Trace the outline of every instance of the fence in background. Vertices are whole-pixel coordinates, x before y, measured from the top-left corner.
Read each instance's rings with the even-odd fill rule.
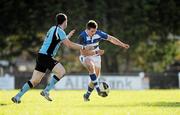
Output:
[[[119,89],[130,90],[151,89],[159,89],[176,88],[180,88],[180,72],[179,74],[171,73],[156,74],[152,73],[148,73],[144,74],[145,73],[138,73],[140,74],[132,75],[102,75],[100,80],[102,81],[106,81],[110,85],[111,89]],[[5,74],[0,76],[0,89],[18,89],[22,87],[22,85],[30,79],[32,74],[31,72],[23,72],[19,73],[16,73],[12,75]],[[89,81],[89,76],[87,75],[66,75],[55,87],[55,89],[80,89],[86,89]],[[44,88],[46,85],[48,81],[50,74],[46,74],[39,85],[34,88]]]
[[[134,90],[149,89],[149,80],[146,79],[148,78],[144,78],[144,74],[142,73],[138,75],[129,76],[125,75],[121,76],[109,75],[102,75],[99,80],[100,81],[105,81],[109,84],[111,89],[115,89],[128,90]],[[69,75],[65,77],[59,82],[55,85],[55,89],[86,89],[88,84],[90,80],[88,75]]]

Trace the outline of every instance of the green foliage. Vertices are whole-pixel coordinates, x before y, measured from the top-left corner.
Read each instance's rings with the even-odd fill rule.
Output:
[[[167,38],[168,34],[179,35],[180,33],[180,23],[179,19],[180,15],[180,8],[177,0],[170,0],[166,1],[160,0],[120,0],[113,1],[105,0],[67,0],[55,0],[41,1],[30,0],[24,1],[20,0],[12,1],[0,0],[1,7],[0,12],[1,13],[0,24],[1,31],[0,32],[0,59],[6,59],[11,60],[17,56],[22,54],[23,51],[26,51],[33,56],[33,52],[37,52],[43,40],[43,37],[51,26],[55,24],[54,16],[59,12],[63,12],[67,14],[68,18],[68,28],[65,30],[68,32],[72,29],[76,29],[77,32],[71,40],[73,41],[77,41],[78,34],[85,29],[85,25],[88,20],[93,19],[97,21],[100,29],[118,38],[124,42],[129,43],[131,47],[128,51],[123,50],[116,46],[111,45],[110,43],[104,42],[101,44],[101,48],[105,50],[106,53],[103,57],[103,72],[130,72],[135,70],[142,71],[140,70],[149,71],[155,71],[159,72],[164,70],[167,65],[173,62],[175,56],[179,55],[176,50],[177,45],[172,45],[176,42]],[[60,51],[60,55],[64,56],[65,52],[70,52],[77,54],[73,49],[73,51],[62,48]],[[63,57],[62,60],[69,69],[68,63],[73,60],[67,60]],[[77,67],[74,71],[78,72],[82,70]],[[75,63],[70,66],[76,66]]]
[[[143,71],[149,71],[160,72],[164,71],[164,70],[168,64],[172,63],[175,60],[171,60],[173,59],[175,55],[176,47],[174,44],[174,41],[167,41],[168,43],[163,42],[159,42],[159,41],[153,38],[152,39],[150,39],[154,41],[147,41],[150,43],[140,42],[139,47],[138,46],[134,52],[139,55],[136,56],[137,60],[136,65],[145,70]]]
[[[176,42],[175,47],[176,45],[177,49],[175,53],[176,57],[176,60],[180,60],[180,41],[178,42]]]

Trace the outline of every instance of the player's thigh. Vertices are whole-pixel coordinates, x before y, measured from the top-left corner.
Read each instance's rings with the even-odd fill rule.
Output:
[[[93,59],[89,58],[85,58],[84,61],[84,62],[86,65],[87,66],[94,66],[95,65]]]
[[[30,80],[33,85],[35,85],[40,82],[43,77],[45,74],[45,73],[35,70],[34,69],[32,76],[32,78]]]
[[[94,62],[93,62],[92,58],[88,57],[80,56],[79,59],[81,63],[84,67],[88,69],[89,67],[93,67],[94,66]]]
[[[62,77],[65,73],[66,72],[64,67],[63,67],[61,63],[57,63],[52,70],[55,75],[59,78]]]
[[[98,56],[93,58],[95,66],[95,70],[97,77],[99,77],[101,72],[101,58],[102,57]]]
[[[85,66],[88,70],[89,71],[93,72],[92,71],[94,72],[95,70],[95,64],[93,60],[94,59],[89,58],[85,58],[84,63]]]

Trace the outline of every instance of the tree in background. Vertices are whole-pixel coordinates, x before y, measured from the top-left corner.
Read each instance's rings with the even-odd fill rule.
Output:
[[[179,55],[176,51],[177,47],[173,39],[168,39],[168,34],[179,35],[180,33],[180,23],[178,20],[180,16],[180,3],[176,0],[170,0],[166,1],[162,0],[135,0],[131,1],[123,0],[114,1],[104,0],[67,0],[60,0],[39,1],[31,0],[21,1],[23,0],[9,1],[1,0],[0,3],[1,8],[0,11],[1,15],[0,22],[1,20],[0,27],[1,28],[0,35],[0,59],[7,59],[11,61],[24,52],[28,52],[31,61],[35,51],[37,52],[43,40],[45,33],[54,23],[54,17],[56,13],[63,12],[67,14],[69,18],[69,25],[66,31],[68,31],[74,28],[78,31],[72,40],[77,41],[78,34],[85,28],[85,25],[88,20],[93,19],[97,21],[99,25],[99,28],[113,35],[130,44],[131,48],[127,51],[116,47],[106,42],[102,42],[101,46],[106,52],[103,58],[103,72],[109,73],[110,72],[119,73],[138,71],[145,71],[149,72],[153,71],[160,72],[164,70],[167,65],[173,62],[175,55]],[[59,53],[63,56],[60,59],[68,69],[69,72],[84,72],[83,68],[78,61],[77,55],[72,54],[78,54],[78,52],[73,51],[71,55],[69,50],[65,48],[62,48]]]

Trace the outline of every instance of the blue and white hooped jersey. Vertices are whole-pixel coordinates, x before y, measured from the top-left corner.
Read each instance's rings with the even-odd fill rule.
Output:
[[[41,45],[41,50],[40,48],[39,53],[44,54],[45,54],[52,57],[55,56],[60,46],[60,44],[58,44],[67,38],[67,37],[65,32],[58,26],[52,26],[47,33],[44,41],[42,47]]]
[[[95,34],[91,37],[87,35],[86,31],[81,32],[81,34],[79,36],[79,43],[86,46],[94,46],[96,51],[97,50],[99,49],[99,42],[103,40],[107,40],[108,36],[108,34],[100,30],[97,30]]]

